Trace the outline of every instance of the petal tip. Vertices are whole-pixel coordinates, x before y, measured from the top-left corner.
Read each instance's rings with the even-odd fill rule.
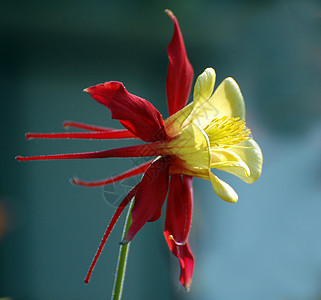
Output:
[[[216,73],[213,67],[207,67],[204,71],[204,72],[216,75]]]
[[[32,134],[30,132],[26,132],[28,133],[25,133],[25,137],[27,140],[32,139]]]
[[[173,13],[170,9],[165,9],[165,11],[164,11],[168,16],[172,18],[173,17],[175,17]]]
[[[70,121],[64,121],[62,125],[64,129],[66,129],[70,127],[69,124],[70,126]]]
[[[238,194],[234,191],[235,190],[231,188],[231,189],[228,193],[228,194],[223,196],[221,195],[217,195],[226,202],[233,204],[236,204],[237,203],[239,198],[238,199]]]
[[[73,177],[69,179],[69,181],[71,184],[78,185],[79,179],[78,177]]]
[[[190,290],[191,285],[192,281],[192,278],[189,278],[183,279],[181,277],[180,282],[185,289],[186,292],[189,292]]]
[[[230,203],[235,204],[238,202],[238,198],[230,200],[229,201],[224,199],[225,201]]]
[[[27,157],[18,155],[18,156],[15,157],[15,160],[18,161],[29,161],[30,159],[30,157]]]
[[[187,293],[188,292],[190,291],[191,282],[190,282],[188,284],[187,282],[184,286]]]

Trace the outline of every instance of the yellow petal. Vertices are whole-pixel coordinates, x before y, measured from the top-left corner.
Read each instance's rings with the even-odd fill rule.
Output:
[[[205,101],[201,101],[200,104],[195,104],[193,109],[188,118],[185,120],[184,125],[188,124],[192,122],[197,123],[200,128],[204,129],[215,118],[220,118],[224,116],[233,117],[238,117],[243,120],[245,120],[245,107],[244,100],[239,87],[233,78],[226,78],[219,86],[215,91],[213,95]]]
[[[186,165],[186,163],[178,158],[175,158],[171,164],[169,169],[169,173],[170,175],[174,175],[183,174],[207,180],[211,180],[208,173],[208,169],[193,167],[189,165]]]
[[[232,203],[236,203],[238,200],[238,196],[237,194],[232,187],[225,182],[220,179],[216,176],[209,170],[209,174],[212,185],[213,188],[217,195],[225,201]]]
[[[245,120],[245,105],[243,97],[240,89],[238,85],[233,78],[229,77],[224,80],[218,87],[211,98],[209,100],[210,104],[214,106],[218,112],[218,118],[223,116],[234,117],[238,117],[243,120]]]
[[[196,81],[194,88],[193,100],[194,104],[194,109],[197,105],[199,107],[212,95],[214,88],[216,76],[216,74],[213,68],[208,68],[200,75],[199,75]]]
[[[171,137],[174,137],[179,134],[179,133],[182,129],[183,122],[184,122],[191,112],[193,108],[193,103],[191,103],[173,115],[168,118],[164,121],[164,125],[166,133]]]
[[[215,168],[221,170],[226,171],[239,177],[242,179],[242,177],[249,177],[250,175],[250,170],[246,163],[241,159],[239,155],[228,149],[211,149],[211,168]]]
[[[170,141],[164,143],[160,154],[165,156],[170,155],[178,158],[183,161],[185,168],[194,170],[198,168],[203,169],[208,169],[210,165],[210,161],[209,142],[207,136],[203,130],[199,128],[196,124],[193,123],[188,126],[184,128],[178,136],[174,138]]]
[[[259,146],[253,139],[248,139],[250,140],[243,141],[236,145],[229,147],[229,150],[232,151],[240,157],[245,163],[249,168],[250,172],[250,177],[245,176],[240,173],[236,174],[230,171],[226,168],[224,171],[231,173],[237,176],[247,183],[252,183],[258,179],[261,174],[262,170],[263,158],[262,152]]]
[[[194,93],[193,102],[181,110],[164,121],[165,129],[168,135],[172,137],[176,136],[184,126],[185,127],[191,123],[187,120],[191,113],[191,112],[196,110],[203,105],[203,103],[212,95],[214,88],[216,75],[213,68],[208,68],[198,77],[194,87]]]
[[[216,74],[213,68],[207,68],[202,74],[198,76],[197,80],[194,87],[193,102],[192,101],[193,108],[188,117],[182,126],[186,126],[193,122],[197,118],[199,118],[201,113],[203,118],[207,118],[212,119],[211,112],[207,113],[206,108],[207,110],[206,103],[212,94],[213,92],[216,78]],[[200,126],[204,129],[205,127]]]

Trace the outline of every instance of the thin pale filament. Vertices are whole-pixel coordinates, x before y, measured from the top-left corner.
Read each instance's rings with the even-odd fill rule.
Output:
[[[176,241],[174,237],[172,236],[174,235],[170,235],[167,237],[171,240],[173,240],[173,241],[177,246],[181,246],[185,245],[188,241],[188,236],[186,236],[184,240],[181,242]]]

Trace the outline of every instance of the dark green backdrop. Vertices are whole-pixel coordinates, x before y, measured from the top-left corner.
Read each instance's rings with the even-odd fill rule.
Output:
[[[132,243],[123,299],[316,299],[320,293],[321,271],[320,137],[321,6],[319,1],[231,1],[101,1],[8,1],[2,0],[0,4],[1,161],[0,220],[0,297],[15,299],[107,299],[111,293],[123,218],[119,223],[106,246],[89,285],[85,287],[83,280],[103,233],[114,211],[104,198],[102,188],[89,189],[71,185],[68,180],[74,175],[89,180],[105,178],[133,166],[133,161],[125,159],[16,163],[13,156],[100,150],[127,144],[115,141],[24,141],[24,132],[62,132],[62,120],[73,120],[105,126],[121,127],[118,123],[110,120],[110,113],[81,91],[84,87],[111,80],[123,81],[130,92],[150,100],[167,118],[165,84],[167,65],[166,47],[171,38],[173,27],[171,20],[163,12],[166,7],[172,9],[180,21],[190,59],[197,77],[207,66],[215,67],[219,82],[229,76],[235,78],[243,92],[247,106],[248,125],[262,147],[265,159],[264,171],[260,181],[251,186],[225,175],[240,194],[240,202],[233,206],[222,202],[211,189],[209,182],[195,181],[195,207],[191,240],[196,260],[196,268],[191,292],[187,295],[178,284],[178,262],[170,256],[162,234],[163,220],[145,226]]]

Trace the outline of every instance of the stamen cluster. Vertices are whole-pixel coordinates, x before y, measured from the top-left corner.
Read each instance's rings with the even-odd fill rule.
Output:
[[[222,117],[213,119],[211,123],[204,130],[207,134],[209,138],[210,142],[210,147],[213,148],[217,147],[226,148],[233,145],[237,144],[243,141],[248,140],[251,133],[250,129],[247,129],[245,121],[240,119],[239,117],[236,118],[232,117],[224,116]]]

